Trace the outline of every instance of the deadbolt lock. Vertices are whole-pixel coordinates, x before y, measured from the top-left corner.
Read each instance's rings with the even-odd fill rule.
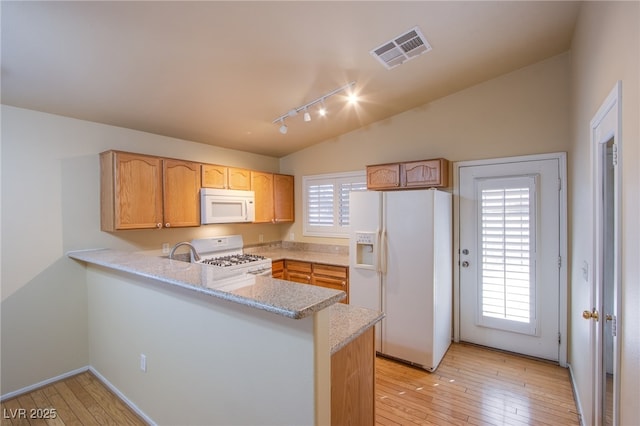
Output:
[[[598,312],[594,307],[592,311],[586,310],[582,313],[583,318],[589,320],[589,319],[593,319],[596,321],[600,320],[599,319],[599,314]]]

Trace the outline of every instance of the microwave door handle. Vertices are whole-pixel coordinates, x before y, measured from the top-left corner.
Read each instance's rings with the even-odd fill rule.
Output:
[[[246,220],[248,220],[248,204],[247,200],[243,200],[244,218]]]

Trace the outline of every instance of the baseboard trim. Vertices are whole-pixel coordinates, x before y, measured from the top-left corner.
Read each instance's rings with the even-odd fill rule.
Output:
[[[94,368],[91,365],[88,370],[93,374],[108,388],[114,393],[133,411],[147,423],[152,426],[158,425],[143,411],[134,403],[130,400],[117,388],[111,383],[102,375]]]
[[[74,370],[73,370],[63,374],[37,383],[0,396],[0,401],[4,401],[11,398],[33,391],[37,389],[51,384],[55,382],[63,380],[75,375],[88,371],[90,368],[89,366],[85,366]]]
[[[578,392],[577,391],[577,385],[575,381],[575,378],[571,364],[567,362],[567,366],[569,371],[570,379],[572,387],[574,399],[578,413],[579,421],[581,426],[585,426],[582,407]]]
[[[54,377],[0,396],[0,401],[4,401],[33,391],[37,389],[68,378],[85,372],[89,371],[106,387],[110,390],[133,411],[147,423],[151,426],[156,426],[157,424],[135,404],[130,400],[101,374],[96,369],[91,366],[85,366]]]

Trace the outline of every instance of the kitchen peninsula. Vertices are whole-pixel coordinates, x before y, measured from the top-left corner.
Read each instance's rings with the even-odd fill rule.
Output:
[[[241,279],[213,280],[207,266],[143,254],[108,250],[88,250],[68,253],[70,257],[86,264],[88,292],[90,363],[93,371],[152,422],[159,424],[220,424],[231,425],[266,424],[328,425],[340,418],[373,416],[373,325],[383,317],[381,313],[336,303],[346,296],[343,292],[315,286],[302,285],[267,277],[245,276]],[[350,363],[353,351],[368,360],[365,368]],[[366,394],[357,394],[362,382],[370,384]],[[344,402],[351,397],[355,403]]]

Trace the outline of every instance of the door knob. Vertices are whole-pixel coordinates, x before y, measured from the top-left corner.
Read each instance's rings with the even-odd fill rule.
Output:
[[[596,321],[600,320],[599,319],[599,314],[598,312],[594,307],[592,311],[586,310],[582,313],[583,318],[589,320],[589,319],[593,319]]]

